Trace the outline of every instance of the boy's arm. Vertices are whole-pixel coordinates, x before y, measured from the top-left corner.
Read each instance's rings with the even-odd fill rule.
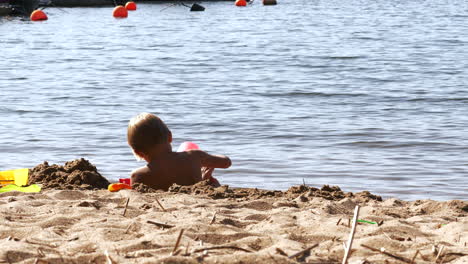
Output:
[[[229,168],[232,164],[230,159],[226,156],[222,155],[212,155],[200,150],[191,150],[190,152],[194,154],[199,158],[201,165],[201,167],[216,168]]]

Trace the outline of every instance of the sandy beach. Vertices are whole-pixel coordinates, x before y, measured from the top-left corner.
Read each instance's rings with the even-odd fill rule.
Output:
[[[350,194],[342,191],[337,187],[324,186],[320,189],[304,186],[294,186],[284,192],[252,189],[237,189],[226,186],[214,188],[202,182],[194,186],[174,186],[167,192],[156,192],[143,188],[112,193],[105,189],[97,189],[78,180],[86,179],[95,181],[93,167],[82,160],[65,166],[41,165],[32,170],[32,177],[48,172],[50,177],[60,175],[71,180],[62,186],[46,187],[39,193],[27,193],[11,192],[0,194],[0,263],[341,263],[352,226],[353,213],[356,205],[360,206],[359,220],[369,221],[357,223],[348,263],[468,263],[468,202],[459,200],[445,201],[419,200],[410,202],[394,199],[382,200],[379,196],[366,192]]]

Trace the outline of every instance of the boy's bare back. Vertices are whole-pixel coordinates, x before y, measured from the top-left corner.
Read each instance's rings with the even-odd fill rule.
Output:
[[[134,171],[131,176],[132,184],[137,183],[143,183],[154,189],[168,190],[171,185],[175,183],[179,185],[192,185],[202,180],[203,179],[201,170],[203,167],[212,168],[228,168],[231,164],[229,157],[211,155],[203,151],[197,150],[192,150],[185,152],[171,152],[166,155],[162,156],[150,161],[147,165]]]

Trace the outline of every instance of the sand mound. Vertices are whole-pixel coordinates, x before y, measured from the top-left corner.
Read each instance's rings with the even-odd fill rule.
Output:
[[[299,199],[303,202],[307,201],[311,198],[318,197],[323,198],[327,200],[338,201],[342,200],[346,198],[351,198],[358,202],[367,202],[372,200],[377,201],[382,201],[381,196],[374,195],[367,191],[360,192],[354,194],[350,192],[346,193],[341,190],[338,186],[331,186],[325,185],[320,189],[304,185],[294,186],[283,192],[279,191],[264,190],[253,188],[229,188],[229,186],[225,185],[218,187],[211,186],[208,181],[203,181],[191,186],[182,186],[174,184],[169,188],[168,192],[207,196],[214,199],[239,198],[246,200],[258,199],[270,197],[284,197],[292,199]],[[140,192],[146,193],[147,188]]]
[[[78,189],[76,190],[106,189],[110,183],[97,171],[96,167],[87,160],[82,158],[72,161],[66,162],[64,166],[61,166],[54,164],[50,166],[46,160],[43,164],[40,164],[30,170],[29,183],[38,183],[42,185],[42,188],[49,189]]]

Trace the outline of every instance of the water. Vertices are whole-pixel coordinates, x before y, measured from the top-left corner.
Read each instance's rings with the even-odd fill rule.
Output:
[[[346,191],[368,190],[379,195],[407,199],[467,199],[468,147],[468,4],[465,0],[391,1],[382,0],[340,1],[279,0],[279,5],[266,7],[257,0],[251,7],[237,8],[230,2],[203,3],[206,12],[190,13],[186,7],[178,6],[163,10],[168,3],[143,3],[125,19],[116,20],[111,16],[112,8],[47,8],[48,22],[33,23],[16,18],[0,18],[0,123],[0,169],[32,167],[44,161],[59,163],[81,157],[91,160],[105,176],[111,179],[128,176],[131,170],[144,164],[136,161],[126,143],[126,124],[137,113],[145,111],[159,114],[174,134],[174,149],[183,141],[194,141],[210,152],[229,155],[233,161],[232,168],[214,172],[221,182],[234,186],[282,189],[305,182],[311,186],[338,185]]]

